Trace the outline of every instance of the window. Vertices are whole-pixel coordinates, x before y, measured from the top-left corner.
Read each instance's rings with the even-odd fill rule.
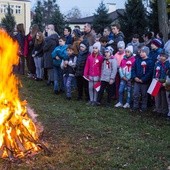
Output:
[[[17,14],[21,14],[21,6],[17,5],[15,7],[15,13]]]

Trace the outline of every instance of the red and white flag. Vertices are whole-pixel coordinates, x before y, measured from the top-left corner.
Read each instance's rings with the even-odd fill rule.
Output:
[[[98,93],[99,91],[101,86],[101,82],[98,82],[94,84],[94,88]]]
[[[155,95],[156,97],[162,85],[158,80],[154,79],[153,79],[150,85],[148,91],[147,89],[147,93],[148,93],[153,96],[155,97]]]

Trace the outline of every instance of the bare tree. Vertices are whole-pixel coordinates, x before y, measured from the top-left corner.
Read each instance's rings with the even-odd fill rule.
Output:
[[[76,19],[81,18],[82,14],[81,16],[81,12],[78,7],[74,6],[76,7],[74,7],[70,10],[68,12],[66,15],[67,19]]]
[[[164,38],[164,40],[167,41],[168,37],[169,28],[168,27],[168,21],[167,8],[167,4],[165,0],[159,0],[157,1],[158,5],[158,15],[159,29],[161,33],[162,31]]]

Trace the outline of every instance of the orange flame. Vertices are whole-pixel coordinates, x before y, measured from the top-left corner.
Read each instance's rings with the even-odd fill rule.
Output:
[[[18,54],[19,48],[18,43],[13,41],[13,40],[4,30],[0,29],[0,157],[19,157],[24,156],[29,150],[38,151],[38,148],[35,141],[39,138],[36,132],[36,128],[32,120],[27,115],[26,103],[20,101],[18,91],[19,80],[17,78],[13,73],[13,66],[18,64],[19,58]]]

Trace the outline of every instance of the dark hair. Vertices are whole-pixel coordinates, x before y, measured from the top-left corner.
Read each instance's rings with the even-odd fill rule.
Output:
[[[152,33],[150,32],[147,32],[147,34],[146,32],[144,36],[149,38],[147,39],[151,39],[152,37]]]
[[[163,36],[162,32],[158,32],[157,34],[162,40]]]
[[[17,32],[20,32],[24,37],[25,35],[24,24],[22,23],[21,23],[17,25]]]
[[[59,41],[61,39],[66,42],[66,38],[64,36],[60,36],[62,37],[59,37]]]
[[[107,44],[108,40],[109,42],[108,37],[102,36],[99,40],[99,42],[103,42],[102,43],[106,42]]]
[[[112,31],[111,30],[109,26],[108,26],[103,29],[107,29],[108,31]]]
[[[67,26],[63,29],[67,29],[68,31],[69,32],[70,32],[71,34],[72,30],[69,26]]]
[[[81,26],[78,25],[74,26],[75,29],[79,29],[80,31],[80,27]]]
[[[73,45],[69,44],[67,48],[68,49],[70,49],[74,51]]]
[[[111,27],[115,27],[120,30],[121,28],[120,24],[116,23],[112,24],[111,23]]]
[[[139,34],[133,34],[132,38],[138,38],[139,40]]]

